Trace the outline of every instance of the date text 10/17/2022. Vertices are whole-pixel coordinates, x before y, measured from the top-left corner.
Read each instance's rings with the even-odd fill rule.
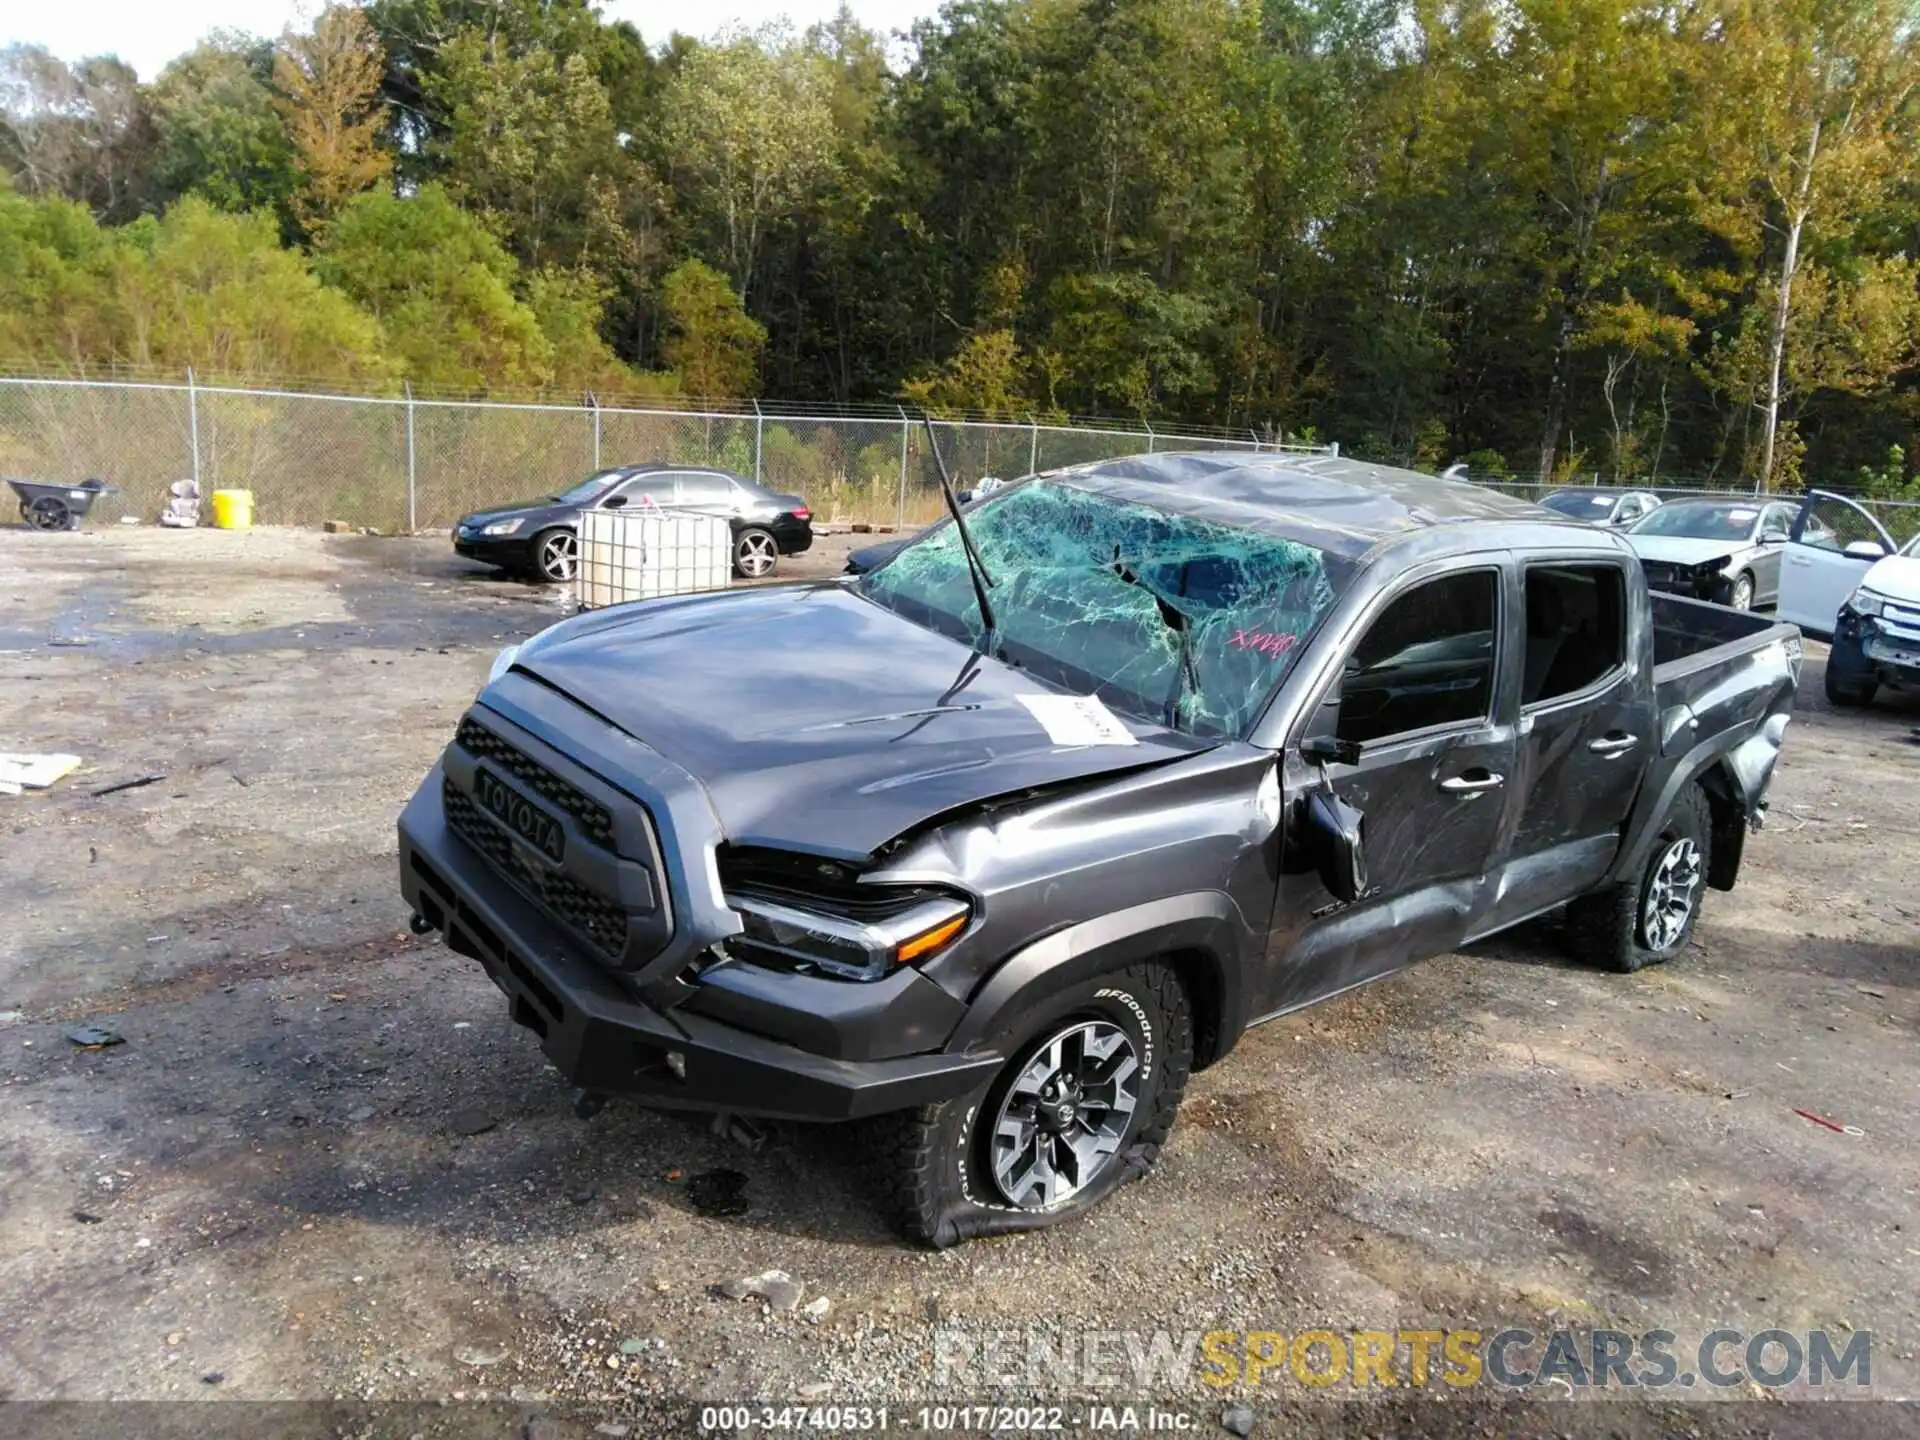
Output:
[[[1185,1433],[1201,1429],[1201,1419],[1189,1411],[1152,1404],[1009,1405],[955,1403],[896,1407],[852,1405],[776,1406],[720,1405],[702,1407],[699,1413],[700,1433],[791,1432],[850,1433],[907,1430],[917,1433],[1046,1433],[1050,1432]]]

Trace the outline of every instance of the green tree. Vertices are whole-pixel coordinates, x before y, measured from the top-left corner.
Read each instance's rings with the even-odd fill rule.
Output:
[[[804,204],[833,175],[832,118],[815,69],[804,50],[775,31],[757,37],[736,35],[721,44],[701,47],[688,55],[662,93],[660,129],[675,186],[699,231],[725,260],[726,271],[740,297],[749,297],[765,238],[779,217]]]
[[[88,58],[71,67],[39,46],[13,45],[0,50],[0,164],[29,196],[62,195],[86,204],[99,219],[117,223],[141,213],[156,137],[151,111],[133,69],[112,56]]]
[[[665,355],[686,394],[707,398],[730,398],[754,393],[759,357],[767,338],[765,327],[745,313],[741,300],[721,273],[697,259],[683,262],[668,273],[663,282],[662,306],[666,323]]]
[[[150,89],[149,98],[159,133],[152,175],[154,198],[162,205],[191,192],[229,210],[269,209],[290,219],[291,199],[299,183],[296,152],[275,105],[269,85],[273,60],[272,45],[241,34],[217,33],[166,66]]]
[[[539,316],[515,294],[520,272],[513,258],[479,218],[460,208],[441,186],[429,184],[407,198],[373,190],[348,201],[330,225],[317,254],[318,273],[377,319],[407,378],[419,385],[477,391],[491,386],[538,387],[552,382],[555,348],[542,329]]]

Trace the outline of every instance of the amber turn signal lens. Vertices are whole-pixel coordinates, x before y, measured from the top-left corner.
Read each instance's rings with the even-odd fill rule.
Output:
[[[899,944],[896,954],[897,963],[906,964],[936,951],[958,935],[965,927],[970,917],[963,913]]]

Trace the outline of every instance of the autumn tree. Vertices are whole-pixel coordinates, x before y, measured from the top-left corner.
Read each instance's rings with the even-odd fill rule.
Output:
[[[1792,392],[1796,286],[1802,279],[1810,240],[1836,242],[1894,185],[1912,176],[1915,157],[1915,104],[1920,62],[1907,8],[1896,0],[1728,0],[1704,40],[1701,70],[1723,103],[1711,121],[1719,153],[1715,175],[1731,183],[1715,189],[1729,218],[1753,235],[1753,248],[1768,268],[1763,291],[1767,312],[1755,402],[1763,420],[1756,471],[1763,484],[1775,478],[1782,407]],[[1837,271],[1822,285],[1847,283]]]
[[[336,3],[323,10],[309,34],[286,33],[274,59],[273,80],[278,92],[277,104],[299,157],[303,185],[292,201],[297,216],[310,233],[320,235],[337,211],[349,200],[374,186],[392,170],[391,156],[378,144],[385,118],[375,102],[383,69],[381,48],[361,9]]]

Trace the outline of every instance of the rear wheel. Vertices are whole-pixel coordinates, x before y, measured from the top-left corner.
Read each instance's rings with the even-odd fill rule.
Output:
[[[1712,816],[1706,790],[1694,782],[1677,797],[1661,828],[1637,882],[1611,885],[1568,906],[1566,928],[1575,953],[1596,967],[1626,974],[1671,958],[1683,949],[1696,927],[1711,860]]]
[[[778,545],[772,533],[764,529],[754,528],[742,531],[734,540],[734,566],[737,573],[745,578],[756,579],[771,574],[777,565],[779,557]]]
[[[536,538],[534,549],[535,567],[539,578],[550,583],[564,583],[572,581],[577,573],[578,559],[578,543],[576,535],[570,530],[554,529],[543,533]]]
[[[1867,659],[1857,638],[1844,639],[1837,634],[1831,645],[1824,674],[1824,692],[1830,704],[1839,707],[1862,707],[1870,704],[1877,689],[1877,682],[1872,665]]]
[[[1191,1063],[1193,1026],[1185,993],[1171,966],[1151,961],[1074,985],[1040,1005],[1024,1008],[993,1044],[1010,1058],[993,1079],[974,1094],[880,1121],[881,1157],[897,1221],[909,1237],[939,1249],[979,1236],[1042,1228],[1083,1213],[1153,1165],[1174,1121]]]

